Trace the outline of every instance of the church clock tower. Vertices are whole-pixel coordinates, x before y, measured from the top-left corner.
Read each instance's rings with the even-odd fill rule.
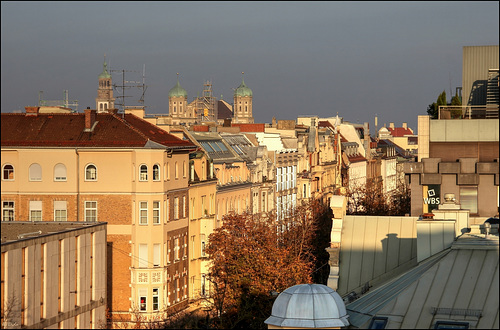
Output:
[[[114,109],[114,104],[115,98],[113,98],[113,91],[111,75],[107,72],[107,64],[105,60],[104,60],[102,73],[98,76],[99,84],[97,94],[96,102],[96,106],[97,112],[108,112],[109,109]]]

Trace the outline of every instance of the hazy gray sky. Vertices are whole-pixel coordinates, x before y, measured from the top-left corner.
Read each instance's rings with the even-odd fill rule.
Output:
[[[426,113],[426,109],[444,89],[448,94],[461,84],[462,46],[499,44],[499,2],[191,2],[25,2],[1,1],[1,112],[11,112],[38,103],[38,91],[44,90],[44,100],[62,99],[63,90],[68,90],[70,100],[79,100],[79,110],[95,106],[98,77],[102,70],[104,52],[111,69],[136,71],[125,75],[126,80],[142,80],[142,69],[146,66],[146,114],[168,113],[168,91],[175,85],[178,71],[181,85],[188,91],[188,102],[202,91],[205,80],[212,80],[214,95],[232,103],[233,88],[240,86],[243,70],[246,85],[253,90],[253,111],[256,122],[270,122],[273,115],[280,119],[295,119],[299,115],[340,116],[351,122],[369,122],[373,128],[375,113],[379,118],[379,127],[392,121],[399,127],[403,121],[416,130],[417,115]],[[135,104],[140,95],[138,88],[128,92],[127,104]],[[118,82],[123,76],[113,73],[113,81]]]

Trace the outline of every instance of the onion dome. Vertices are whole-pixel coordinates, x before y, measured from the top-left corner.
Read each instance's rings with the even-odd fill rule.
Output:
[[[234,95],[236,97],[241,97],[252,96],[252,90],[245,85],[244,80],[242,77],[242,82],[239,87],[235,90]]]
[[[345,304],[339,294],[329,287],[321,284],[299,284],[286,289],[276,298],[272,308],[272,314],[269,318],[265,320],[266,324],[284,328],[322,328],[345,327],[349,325]]]
[[[171,97],[187,97],[187,91],[183,88],[181,87],[178,78],[175,86],[169,91],[168,95],[169,99]]]
[[[111,76],[108,72],[107,69],[107,65],[106,61],[104,61],[103,66],[103,72],[97,77],[100,79],[107,79],[111,78]]]

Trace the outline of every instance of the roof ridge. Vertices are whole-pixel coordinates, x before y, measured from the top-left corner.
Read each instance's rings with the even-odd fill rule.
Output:
[[[148,136],[147,136],[142,132],[129,123],[124,118],[120,118],[117,114],[111,113],[111,115],[119,120],[123,123],[129,128],[136,132],[137,133],[142,137],[146,139],[146,144],[148,140],[150,140]],[[136,117],[140,119],[140,118],[136,116]]]

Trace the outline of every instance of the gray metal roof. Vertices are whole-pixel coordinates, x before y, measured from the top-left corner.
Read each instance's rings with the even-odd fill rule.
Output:
[[[413,269],[370,292],[346,306],[352,327],[366,328],[373,316],[381,316],[389,318],[386,328],[433,328],[436,320],[463,321],[473,323],[473,328],[499,328],[499,261],[498,236],[487,239],[476,235],[465,234],[461,237],[449,248],[425,260]]]
[[[300,284],[288,288],[278,296],[273,305],[272,314],[264,323],[281,327],[319,328],[334,327],[343,327],[349,325],[348,318],[343,300],[337,292],[327,286],[320,284]]]

